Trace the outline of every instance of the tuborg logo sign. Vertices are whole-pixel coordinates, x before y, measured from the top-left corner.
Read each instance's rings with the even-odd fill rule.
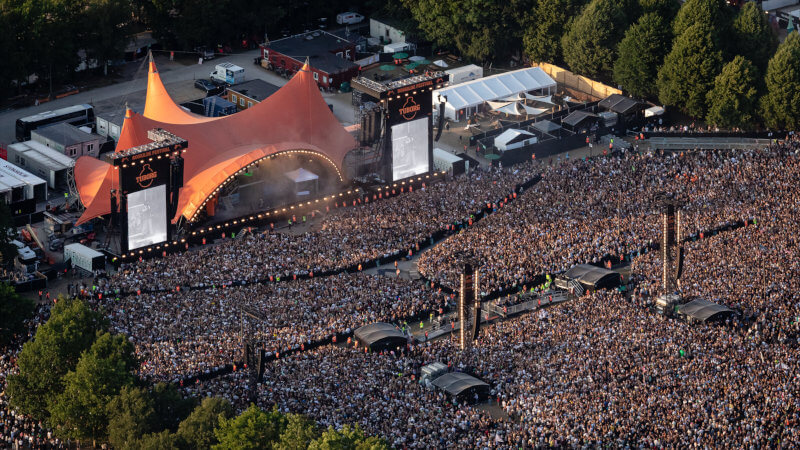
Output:
[[[156,171],[152,170],[149,164],[144,164],[140,173],[136,178],[137,184],[142,188],[147,188],[151,186],[158,175]]]
[[[415,102],[413,97],[408,97],[404,105],[399,110],[400,115],[407,121],[413,120],[421,108],[420,105]]]

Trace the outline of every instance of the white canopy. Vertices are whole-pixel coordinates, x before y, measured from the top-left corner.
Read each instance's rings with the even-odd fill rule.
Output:
[[[524,110],[526,114],[531,115],[538,115],[543,113],[547,111],[547,109],[538,108],[530,107],[519,102],[519,106]]]
[[[295,183],[299,183],[309,181],[318,180],[319,176],[303,168],[299,168],[299,169],[292,171],[286,173],[285,175]]]
[[[665,111],[663,107],[659,106],[652,106],[654,107],[647,108],[644,112],[644,116],[647,117],[651,117],[663,115]]]
[[[496,102],[488,101],[487,104],[494,110],[498,112],[514,115],[520,115],[524,114],[531,115],[538,115],[548,111],[545,109],[530,107],[519,102]]]
[[[442,98],[447,97],[446,108],[447,116],[455,119],[455,112],[470,107],[475,107],[489,101],[511,97],[525,92],[543,89],[549,90],[556,88],[556,82],[539,67],[531,67],[486,77],[436,90],[433,93],[434,105],[438,104],[439,94]]]
[[[446,61],[441,60],[437,60],[433,62],[433,64],[439,67],[446,68],[450,66],[445,62]]]
[[[503,101],[501,102],[487,101],[486,103],[494,110],[498,110],[507,106],[512,102]]]
[[[542,103],[553,104],[552,99],[552,95],[544,96],[536,96],[526,93],[525,92],[525,97],[530,100]]]

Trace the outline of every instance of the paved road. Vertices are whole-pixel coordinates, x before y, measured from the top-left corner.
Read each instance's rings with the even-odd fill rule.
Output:
[[[112,85],[85,91],[74,95],[35,106],[0,112],[0,142],[13,143],[15,139],[14,127],[16,119],[45,111],[82,103],[89,103],[95,106],[97,116],[124,110],[126,102],[134,109],[142,110],[144,104],[147,76],[146,60],[129,64],[139,64],[138,70],[132,81],[125,81]],[[284,85],[288,80],[252,63],[259,53],[258,49],[237,54],[218,58],[199,64],[186,64],[176,61],[172,62],[165,56],[156,54],[156,61],[163,81],[168,91],[175,101],[180,103],[202,97],[201,92],[193,87],[193,80],[200,78],[207,78],[214,69],[214,65],[220,62],[229,62],[245,67],[247,80],[258,78],[279,86]],[[334,113],[345,126],[352,124],[354,117],[350,94],[323,94],[327,101],[334,106]]]

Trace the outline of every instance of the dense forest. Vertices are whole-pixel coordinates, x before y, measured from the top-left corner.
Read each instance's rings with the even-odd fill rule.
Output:
[[[0,53],[7,56],[0,68],[0,88],[7,96],[21,89],[17,81],[35,73],[41,79],[64,83],[75,77],[75,69],[80,63],[79,50],[99,64],[98,71],[105,74],[108,64],[121,60],[130,34],[150,29],[163,48],[190,51],[199,45],[241,47],[243,41],[262,41],[265,35],[274,39],[321,25],[333,26],[336,13],[351,10],[386,17],[402,24],[408,35],[464,57],[465,61],[507,67],[512,59],[528,62],[549,62],[565,66],[575,72],[621,87],[627,94],[672,106],[691,116],[725,128],[752,128],[762,124],[768,127],[795,129],[800,121],[800,72],[789,69],[800,53],[800,40],[793,31],[779,48],[777,32],[755,2],[747,2],[741,8],[728,6],[724,0],[688,0],[682,4],[675,0],[370,0],[357,7],[342,1],[303,0],[298,2],[227,0],[0,0],[0,29],[9,31],[0,35]]]

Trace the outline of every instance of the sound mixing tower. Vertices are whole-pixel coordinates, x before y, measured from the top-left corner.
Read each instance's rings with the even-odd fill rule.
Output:
[[[682,274],[683,260],[684,255],[682,229],[682,210],[683,202],[670,195],[662,193],[655,197],[659,204],[662,233],[661,249],[662,273],[661,294],[656,303],[658,309],[665,313],[671,312],[681,299],[677,292]]]
[[[460,278],[460,284],[458,314],[459,320],[459,347],[463,350],[469,346],[470,341],[477,340],[479,332],[481,313],[480,282],[480,271],[474,261],[464,261],[462,264],[462,272]]]

